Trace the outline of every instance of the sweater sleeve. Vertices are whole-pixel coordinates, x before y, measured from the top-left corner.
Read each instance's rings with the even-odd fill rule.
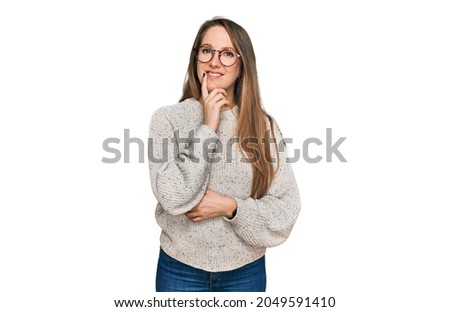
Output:
[[[231,225],[237,235],[250,245],[258,247],[273,247],[282,244],[288,237],[300,212],[300,197],[296,181],[290,164],[287,160],[287,155],[286,146],[282,140],[281,134],[275,125],[277,141],[282,143],[278,144],[279,150],[278,154],[279,162],[275,177],[266,195],[259,199],[247,198],[235,198],[237,205],[237,213],[233,219],[226,219]]]
[[[163,108],[159,108],[153,115],[150,123],[148,153],[149,166],[152,190],[161,207],[171,215],[176,215],[185,213],[193,208],[202,198],[206,191],[209,173],[207,153],[215,148],[217,140],[217,134],[211,129],[204,125],[199,126],[198,129],[193,129],[188,137],[180,138],[178,133],[178,129],[175,129]]]

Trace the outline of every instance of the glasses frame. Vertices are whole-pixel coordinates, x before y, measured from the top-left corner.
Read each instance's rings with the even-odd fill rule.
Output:
[[[223,66],[228,67],[235,65],[241,56],[241,55],[237,53],[234,49],[229,48],[222,50],[220,50],[214,49],[208,46],[203,45],[201,46],[193,49],[196,53],[194,54],[196,59],[201,63],[207,63],[211,61],[214,57],[216,52],[220,53],[219,54],[219,61]],[[229,65],[226,65],[222,63],[221,58],[222,52],[229,51],[229,50],[233,51],[236,55],[237,56],[236,60],[233,64]],[[211,58],[207,61],[200,61],[200,59],[198,57],[198,50],[202,48],[207,48],[211,50],[212,50],[212,54]]]

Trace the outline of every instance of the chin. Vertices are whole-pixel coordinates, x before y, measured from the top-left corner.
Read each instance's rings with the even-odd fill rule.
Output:
[[[211,83],[212,82],[208,82],[208,90],[210,93],[213,89],[218,88],[223,88],[222,86],[217,84],[213,82]]]

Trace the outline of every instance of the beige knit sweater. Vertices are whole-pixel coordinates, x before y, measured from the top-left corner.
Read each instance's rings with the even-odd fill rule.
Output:
[[[276,176],[267,194],[262,199],[254,199],[249,196],[252,182],[252,168],[239,151],[233,133],[237,121],[238,107],[222,112],[220,118],[220,125],[216,132],[203,124],[203,106],[196,99],[188,99],[178,104],[162,107],[155,111],[151,119],[148,151],[151,183],[154,194],[158,202],[155,213],[157,222],[162,230],[160,240],[162,249],[170,256],[193,267],[213,272],[232,270],[256,260],[265,254],[266,248],[278,245],[284,242],[289,235],[300,211],[300,200],[296,181],[290,165],[286,160],[285,148],[281,148],[279,152],[280,161]],[[237,213],[233,219],[219,217],[199,222],[193,222],[184,214],[200,202],[207,188],[235,199],[238,205]],[[276,126],[275,132],[277,143],[283,138]]]

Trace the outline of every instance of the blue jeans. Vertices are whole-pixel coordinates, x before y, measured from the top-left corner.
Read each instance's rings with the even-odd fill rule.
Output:
[[[244,266],[231,271],[217,272],[210,272],[195,268],[185,264],[169,256],[161,248],[158,263],[156,279],[156,291],[159,292],[264,292],[266,288],[265,258],[264,256],[257,260]]]

